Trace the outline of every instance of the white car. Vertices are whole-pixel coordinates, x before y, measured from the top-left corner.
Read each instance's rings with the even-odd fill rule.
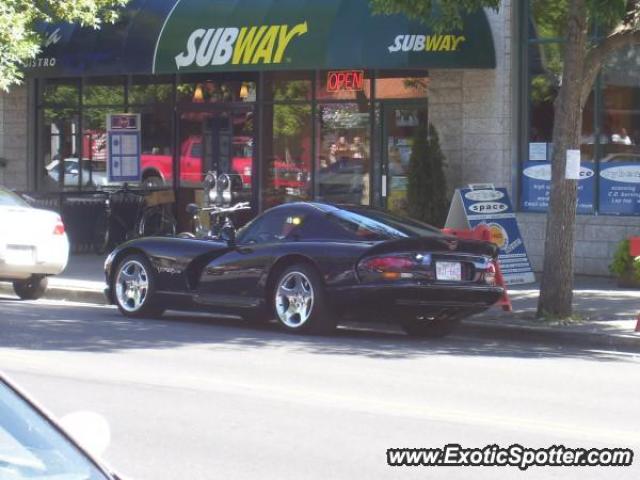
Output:
[[[98,168],[98,162],[90,162],[87,160],[82,160],[82,170],[83,186],[87,186],[102,187],[108,185],[108,179],[105,171]],[[64,172],[64,186],[69,187],[78,186],[80,181],[80,162],[78,158],[65,158],[63,166]],[[48,175],[56,184],[59,182],[60,174],[60,160],[53,160],[45,167]],[[94,167],[92,172],[87,168],[90,164]]]
[[[23,299],[36,299],[43,296],[47,287],[47,276],[59,274],[66,268],[69,255],[69,242],[61,217],[55,212],[33,208],[19,196],[0,186],[0,281],[11,281],[16,294]]]

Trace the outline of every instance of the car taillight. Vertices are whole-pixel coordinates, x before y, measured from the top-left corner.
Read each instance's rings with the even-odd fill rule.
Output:
[[[63,235],[65,232],[65,227],[60,217],[58,217],[53,231],[53,235]]]
[[[496,283],[496,268],[495,261],[493,260],[491,261],[490,261],[488,266],[485,272],[484,273],[484,278],[486,283],[490,285],[495,285]]]
[[[418,254],[393,254],[366,258],[358,264],[358,273],[363,280],[394,280],[421,277],[422,278],[428,277],[430,272],[430,268],[424,268],[430,265],[430,256]]]

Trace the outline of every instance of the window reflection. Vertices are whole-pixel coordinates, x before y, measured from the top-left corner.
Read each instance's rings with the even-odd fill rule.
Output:
[[[267,114],[272,113],[268,121],[273,134],[266,140],[265,159],[263,174],[263,196],[266,207],[289,201],[311,199],[311,151],[312,125],[311,104],[277,104],[266,108]]]
[[[78,189],[80,173],[80,146],[79,113],[71,109],[55,108],[46,108],[41,110],[43,119],[43,124],[41,142],[41,169],[39,177],[41,188],[48,191],[53,191],[74,188]]]
[[[256,83],[252,81],[245,81],[235,80],[221,81],[214,79],[199,76],[193,79],[187,78],[177,85],[177,91],[178,101],[183,104],[204,104],[234,102],[254,102],[256,99]]]
[[[324,200],[335,203],[370,204],[369,186],[370,180],[370,116],[368,104],[349,103],[319,104],[318,109],[320,125],[318,180],[318,196]]]

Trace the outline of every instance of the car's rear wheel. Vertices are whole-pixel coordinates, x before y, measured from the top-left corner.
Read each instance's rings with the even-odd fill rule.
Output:
[[[416,319],[404,322],[402,325],[403,330],[410,336],[424,338],[439,338],[450,334],[461,324],[461,318],[439,317],[435,317],[433,318]]]
[[[17,280],[13,282],[13,289],[18,297],[24,300],[35,300],[41,298],[45,293],[47,289],[48,283],[47,277],[34,275],[25,280]]]
[[[287,268],[278,275],[273,293],[273,303],[276,317],[280,325],[287,331],[305,333],[327,334],[335,330],[335,319],[332,315],[326,301],[326,296],[323,283],[319,275],[314,268],[305,264],[296,264]]]
[[[163,314],[164,309],[157,305],[157,300],[154,296],[155,292],[155,277],[149,261],[142,255],[135,254],[125,257],[119,264],[113,278],[112,290],[117,307],[125,316],[142,318],[149,317],[157,317]]]

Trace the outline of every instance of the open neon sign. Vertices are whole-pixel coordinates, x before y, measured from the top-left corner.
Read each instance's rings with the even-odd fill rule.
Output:
[[[347,71],[329,71],[327,77],[327,86],[326,88],[328,92],[349,91],[362,91],[364,88],[364,70],[349,70]]]

